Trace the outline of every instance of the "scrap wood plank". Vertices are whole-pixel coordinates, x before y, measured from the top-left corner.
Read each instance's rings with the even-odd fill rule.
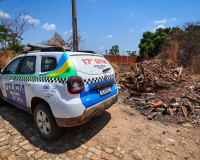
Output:
[[[182,105],[181,104],[181,108],[183,113],[186,118],[188,114],[187,110],[187,107],[186,107]]]

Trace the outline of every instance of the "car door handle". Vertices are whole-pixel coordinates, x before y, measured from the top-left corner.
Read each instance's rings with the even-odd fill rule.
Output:
[[[28,82],[27,85],[30,85],[28,86],[32,85],[32,82]]]

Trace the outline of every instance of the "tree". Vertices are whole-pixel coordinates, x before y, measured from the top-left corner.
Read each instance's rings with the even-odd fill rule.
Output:
[[[165,38],[167,38],[171,31],[171,28],[167,28],[163,29],[164,28],[159,28],[154,32],[156,33],[150,32],[148,31],[143,33],[143,38],[142,38],[138,47],[140,48],[139,54],[141,55],[146,54],[148,54],[149,57],[153,57],[158,55],[159,54],[161,50],[161,46]]]
[[[119,55],[119,46],[117,45],[113,45],[111,49],[110,50],[109,54],[112,55]]]
[[[64,39],[61,35],[56,32],[55,32],[53,37],[46,41],[43,41],[42,44],[48,46],[54,46],[61,47],[65,47],[69,49],[72,49],[73,45],[73,36],[71,33],[68,39],[66,40],[64,40]],[[85,40],[82,40],[81,36],[78,35],[78,41],[79,45],[81,41],[82,42]]]
[[[8,30],[4,25],[0,25],[0,43],[2,48],[5,48],[6,47],[6,43],[8,40]]]
[[[126,51],[129,56],[136,56],[136,51]]]
[[[174,67],[181,66],[185,67],[189,67],[192,72],[196,73],[200,73],[200,46],[200,21],[196,21],[198,22],[188,22],[184,24],[182,28],[174,27],[171,31],[169,35],[164,41],[161,47],[162,51],[161,58],[164,63],[167,63]]]
[[[0,26],[1,32],[0,43],[0,47],[4,50],[14,49],[16,52],[23,51],[23,45],[21,45],[22,36],[24,32],[28,30],[28,29],[34,25],[34,22],[31,22],[29,18],[27,18],[27,13],[23,11],[22,11],[18,13],[13,19],[4,17],[0,17]]]
[[[55,32],[53,37],[50,39],[41,43],[44,45],[49,46],[64,47],[67,43],[66,42],[61,35],[56,32]]]

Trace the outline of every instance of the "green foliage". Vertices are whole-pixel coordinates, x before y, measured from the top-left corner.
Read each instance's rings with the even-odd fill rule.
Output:
[[[4,25],[0,25],[0,40],[7,40],[8,38],[8,30]]]
[[[172,29],[169,35],[164,41],[161,48],[162,48],[162,52],[161,57],[163,62],[171,65],[172,64],[175,66],[181,66],[190,68],[190,70],[194,73],[200,73],[200,53],[200,21],[196,21],[198,22],[188,22],[183,25],[182,29],[181,29],[177,27],[172,28]]]
[[[158,55],[159,54],[161,50],[161,46],[165,38],[167,38],[170,33],[172,30],[171,28],[167,28],[163,29],[164,28],[158,28],[155,32],[155,33],[148,31],[143,33],[143,38],[142,38],[138,47],[140,48],[139,54],[141,55],[146,54],[148,54],[149,57],[153,57]]]
[[[119,55],[119,46],[117,45],[113,45],[111,49],[110,50],[109,54],[112,55]]]
[[[13,44],[14,43],[10,43],[8,47],[8,50],[13,50],[17,53],[22,52],[24,51],[24,47],[26,46],[22,45],[18,40],[17,42]]]
[[[136,51],[126,51],[129,56],[137,56],[136,53]]]
[[[20,44],[20,43],[22,39],[21,37],[17,36],[18,35],[11,30],[12,29],[7,28],[3,25],[0,25],[0,36],[1,50],[5,51],[8,50],[14,50],[16,52],[23,52],[24,48],[24,46]]]

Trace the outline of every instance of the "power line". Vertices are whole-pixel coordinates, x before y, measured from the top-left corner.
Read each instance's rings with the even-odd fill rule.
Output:
[[[27,0],[24,0],[20,1],[20,2],[16,4],[12,7],[5,11],[6,12],[7,12],[18,6]]]

